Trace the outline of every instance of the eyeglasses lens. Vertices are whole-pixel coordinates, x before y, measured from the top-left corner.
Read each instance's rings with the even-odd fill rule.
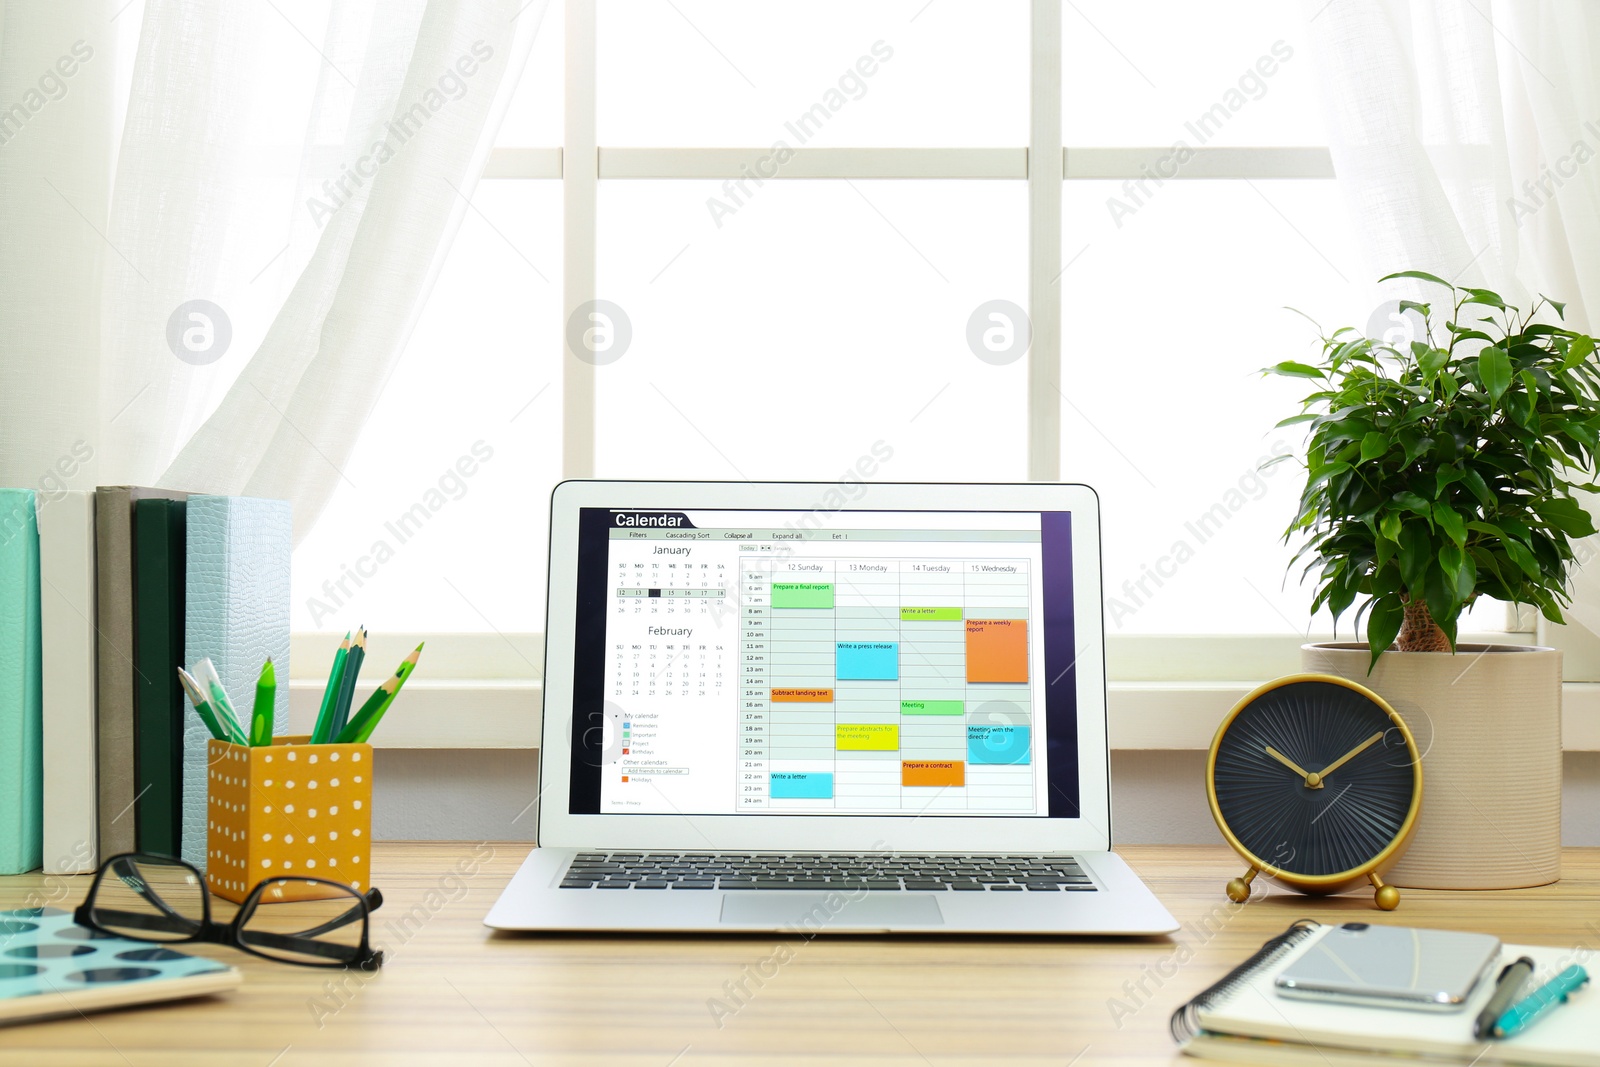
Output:
[[[112,861],[101,874],[94,900],[93,918],[100,927],[114,934],[142,941],[180,941],[192,937],[201,929],[205,916],[206,889],[191,869],[179,863],[141,857],[124,856]]]
[[[240,927],[240,941],[258,953],[287,962],[328,964],[353,961],[358,957],[367,925],[362,898],[347,886],[315,879],[291,878],[268,881],[257,905]]]

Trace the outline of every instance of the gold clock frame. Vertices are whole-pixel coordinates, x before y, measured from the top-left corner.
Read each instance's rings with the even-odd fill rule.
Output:
[[[1254,689],[1236,704],[1220,723],[1209,749],[1205,773],[1208,804],[1216,824],[1230,846],[1248,862],[1249,870],[1241,877],[1228,881],[1227,896],[1238,904],[1248,900],[1252,880],[1260,873],[1290,888],[1315,896],[1342,892],[1366,880],[1374,886],[1376,906],[1385,911],[1397,908],[1400,898],[1398,888],[1384,883],[1381,875],[1399,858],[1414,832],[1422,798],[1423,768],[1415,740],[1404,720],[1385,699],[1366,687],[1343,677],[1319,673],[1299,673],[1278,678]],[[1341,686],[1363,695],[1384,710],[1405,741],[1415,771],[1413,791],[1406,817],[1394,839],[1371,860],[1348,870],[1326,875],[1301,875],[1278,868],[1254,854],[1237,838],[1221,814],[1216,791],[1215,774],[1218,749],[1234,720],[1242,710],[1263,695],[1283,686],[1306,681],[1323,682]]]

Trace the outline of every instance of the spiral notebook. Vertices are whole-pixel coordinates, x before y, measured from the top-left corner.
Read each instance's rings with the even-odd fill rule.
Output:
[[[238,987],[242,980],[240,972],[226,964],[179,952],[167,946],[133,941],[76,926],[70,914],[53,908],[29,908],[0,912],[0,1025],[139,1004],[219,993]]]
[[[1370,1067],[1373,1063],[1436,1064],[1473,1064],[1477,1067],[1600,1067],[1600,993],[1593,984],[1573,994],[1571,1001],[1514,1038],[1486,1042],[1472,1038],[1473,1020],[1492,994],[1493,981],[1482,981],[1459,1012],[1429,1012],[1327,1003],[1281,997],[1273,985],[1278,974],[1335,927],[1303,919],[1266,943],[1246,962],[1173,1013],[1170,1029],[1184,1052],[1199,1057],[1286,1067],[1302,1064],[1324,1067]],[[1574,962],[1594,967],[1592,949],[1505,945],[1490,974],[1523,954],[1537,964],[1530,988]]]

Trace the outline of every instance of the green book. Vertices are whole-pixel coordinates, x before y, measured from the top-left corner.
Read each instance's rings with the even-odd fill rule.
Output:
[[[41,866],[43,810],[42,777],[42,678],[39,551],[34,491],[0,488],[0,874],[18,874]]]
[[[185,501],[143,498],[134,502],[134,733],[136,798],[134,811],[137,846],[141,851],[178,856],[181,838],[183,732],[183,694],[177,672],[184,653],[185,550]]]

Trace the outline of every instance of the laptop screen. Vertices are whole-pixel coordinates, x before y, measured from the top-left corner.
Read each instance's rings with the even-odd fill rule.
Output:
[[[576,814],[1078,818],[1080,799],[1071,517],[1069,512],[842,511],[821,519],[815,511],[699,509],[645,511],[580,508],[569,812]]]

